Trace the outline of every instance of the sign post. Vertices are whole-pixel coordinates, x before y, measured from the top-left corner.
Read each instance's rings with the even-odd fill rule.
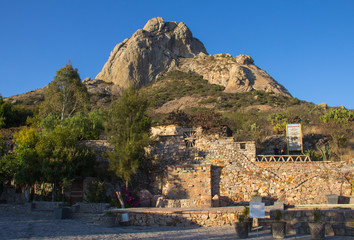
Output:
[[[301,124],[287,124],[286,132],[287,140],[287,148],[288,156],[290,151],[303,151],[302,136]]]
[[[257,219],[257,238],[258,236],[258,218],[265,218],[265,203],[261,202],[251,202],[249,203],[250,209],[250,217],[253,218]]]

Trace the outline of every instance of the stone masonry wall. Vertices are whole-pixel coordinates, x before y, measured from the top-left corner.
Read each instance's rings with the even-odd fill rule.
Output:
[[[211,196],[210,173],[210,165],[181,165],[177,166],[172,166],[168,167],[168,180],[163,190],[163,194],[165,195],[170,199],[194,199],[193,203],[197,206],[210,206],[211,202]]]
[[[321,204],[326,203],[326,195],[334,194],[348,197],[351,196],[351,185],[348,180],[350,174],[345,174],[341,172],[341,167],[346,163],[336,162],[309,162],[305,163],[297,162],[278,162],[264,163],[259,162],[242,167],[238,164],[227,164],[222,170],[220,178],[220,195],[229,197],[234,202],[239,202],[250,201],[252,195],[258,195],[262,196],[266,203],[271,203],[277,200],[282,201],[288,204]]]
[[[242,211],[241,207],[231,207],[218,209],[208,208],[201,210],[186,211],[164,210],[150,210],[136,211],[128,209],[116,209],[117,219],[121,219],[122,212],[129,212],[130,224],[137,226],[208,226],[206,227],[215,226],[231,225],[238,221],[237,216]],[[342,236],[354,236],[354,209],[346,209],[321,209],[321,219],[325,225],[326,235],[329,236],[337,235]],[[290,209],[281,212],[283,216],[282,221],[286,222],[286,230],[287,234],[308,234],[310,233],[308,224],[314,221],[313,209]],[[265,228],[271,228],[272,223],[275,222],[274,217],[274,211],[270,211],[270,215],[263,219],[259,219],[259,224]]]
[[[334,194],[348,197],[352,195],[350,179],[353,179],[353,173],[342,171],[348,164],[344,162],[256,162],[256,150],[254,142],[234,142],[233,138],[223,138],[216,135],[204,135],[201,128],[183,128],[173,125],[165,128],[161,127],[155,132],[158,136],[155,147],[152,152],[156,160],[160,162],[161,169],[158,173],[160,186],[163,194],[169,198],[198,200],[202,191],[207,193],[206,187],[210,186],[210,198],[216,195],[229,205],[247,202],[251,200],[251,195],[261,195],[266,203],[271,203],[277,200],[283,201],[287,204],[317,204],[326,203],[325,195]],[[184,193],[178,194],[170,194],[177,184],[182,184]],[[198,165],[204,166],[209,165],[209,169],[202,174],[198,172]],[[192,173],[189,166],[193,166],[194,169]],[[200,185],[207,180],[207,185]],[[165,175],[160,173],[165,171]]]

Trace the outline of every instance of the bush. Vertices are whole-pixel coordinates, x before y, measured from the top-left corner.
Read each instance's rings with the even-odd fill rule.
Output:
[[[328,121],[333,121],[339,124],[345,124],[354,121],[354,112],[350,110],[344,109],[333,109],[323,115],[320,119],[325,123],[330,122]]]
[[[86,195],[86,200],[91,203],[97,203],[104,202],[108,202],[109,198],[106,194],[108,189],[107,185],[104,181],[94,180],[88,184]]]
[[[223,86],[208,83],[202,76],[192,72],[171,71],[165,75],[159,78],[153,83],[145,87],[140,90],[146,97],[149,101],[151,107],[157,107],[161,106],[165,103],[174,99],[179,98],[186,96],[194,96],[192,95],[205,96],[216,95],[224,90]]]
[[[137,207],[139,207],[139,199],[134,191],[132,191],[125,187],[122,187],[119,191],[121,192],[124,204],[126,208]],[[111,205],[117,207],[121,207],[121,205],[116,195],[116,193],[112,193],[111,196]]]
[[[237,219],[238,217],[238,222],[244,222],[248,220],[249,216],[249,208],[244,207],[244,208],[240,214],[238,214]]]
[[[0,128],[5,128],[22,126],[25,125],[26,121],[27,118],[33,115],[33,112],[27,109],[19,107],[13,106],[8,101],[4,102],[1,96],[0,97]]]
[[[189,126],[190,124],[190,117],[184,112],[180,110],[176,110],[178,111],[173,111],[168,115],[167,120],[166,118],[168,124],[176,124],[182,126]]]

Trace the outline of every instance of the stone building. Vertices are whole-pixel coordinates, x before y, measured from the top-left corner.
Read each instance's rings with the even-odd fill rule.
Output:
[[[304,162],[300,161],[280,162],[265,162],[257,160],[255,142],[251,141],[241,142],[235,142],[233,138],[220,134],[204,134],[202,128],[185,128],[175,125],[153,127],[151,132],[156,144],[150,151],[161,168],[156,171],[154,189],[167,197],[166,203],[168,207],[223,206],[249,202],[252,195],[260,195],[267,204],[278,200],[291,204],[305,204],[326,203],[325,195],[334,194],[346,197],[351,197],[351,186],[350,181],[353,177],[353,173],[343,170],[348,163],[342,162]]]

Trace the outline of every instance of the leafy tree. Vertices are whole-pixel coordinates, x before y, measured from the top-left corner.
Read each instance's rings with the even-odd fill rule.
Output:
[[[128,88],[119,99],[118,102],[114,102],[109,113],[107,128],[108,135],[110,136],[110,143],[114,146],[114,150],[108,153],[109,155],[110,168],[114,171],[116,175],[125,181],[127,187],[132,175],[136,173],[140,164],[144,160],[145,152],[144,148],[149,144],[149,133],[151,125],[151,119],[147,116],[146,111],[148,104],[147,100],[137,93],[137,90],[133,87]]]
[[[11,106],[8,102],[4,102],[1,96],[0,97],[0,128],[2,128],[6,126],[6,119],[9,114],[9,113],[11,110]]]
[[[86,86],[82,83],[77,69],[73,69],[72,64],[68,64],[57,71],[55,78],[48,86],[44,94],[44,101],[41,105],[40,110],[40,116],[42,117],[46,116],[51,113],[57,118],[63,121],[63,120],[72,116],[77,112],[87,109],[88,97]]]
[[[87,115],[80,113],[75,114],[72,118],[65,120],[64,125],[71,129],[75,135],[78,139],[98,139],[100,135],[104,129],[103,124],[104,119],[103,118],[103,111],[101,110],[93,110]]]
[[[10,102],[8,101],[4,101],[0,94],[0,128],[17,127],[25,124],[27,117],[32,115],[32,112],[23,108],[17,107],[12,106]]]
[[[23,129],[14,135],[16,146],[13,153],[8,154],[0,158],[0,178],[1,186],[3,182],[4,183],[10,183],[14,180],[15,183],[24,186],[31,186],[36,182],[40,182],[40,165],[38,157],[35,150],[35,146],[38,141],[39,134],[33,129]]]
[[[32,128],[27,129],[22,129],[14,136],[16,145],[14,151],[18,166],[16,168],[14,176],[15,182],[22,185],[28,185],[30,186],[37,182],[40,182],[41,178],[41,174],[40,169],[41,164],[36,150],[36,146],[39,141],[40,136],[38,132]],[[16,165],[12,165],[15,167]]]
[[[2,156],[0,159],[0,194],[2,193],[3,185],[4,184],[10,184],[12,180],[13,180],[16,173],[19,168],[20,164],[19,164],[18,160],[14,154],[7,154],[9,155]]]
[[[36,126],[42,129],[43,132],[49,132],[54,130],[58,126],[66,127],[71,129],[72,133],[76,138],[80,140],[89,139],[98,139],[100,135],[104,129],[103,125],[104,121],[104,114],[102,110],[94,110],[86,114],[79,112],[69,118],[67,118],[62,121],[51,113],[45,117],[36,122]]]
[[[76,137],[72,132],[70,128],[58,126],[53,129],[55,130],[44,133],[36,146],[36,150],[41,161],[41,172],[44,182],[51,183],[53,184],[52,199],[56,199],[57,193],[61,192],[64,182],[70,181],[79,176],[87,176],[92,175],[95,165],[95,155],[80,145]]]
[[[0,131],[0,158],[4,155],[5,151],[5,141],[4,137]]]
[[[60,193],[65,183],[71,181],[78,176],[88,176],[93,174],[95,166],[95,155],[80,145],[75,135],[69,128],[58,125],[51,131],[39,133],[34,128],[24,129],[15,134],[15,140],[16,146],[14,150],[14,154],[7,155],[0,159],[0,165],[1,181],[5,182],[4,178],[8,181],[15,180],[15,183],[24,186],[32,186],[36,183],[53,183],[52,199],[55,200],[58,192]]]

